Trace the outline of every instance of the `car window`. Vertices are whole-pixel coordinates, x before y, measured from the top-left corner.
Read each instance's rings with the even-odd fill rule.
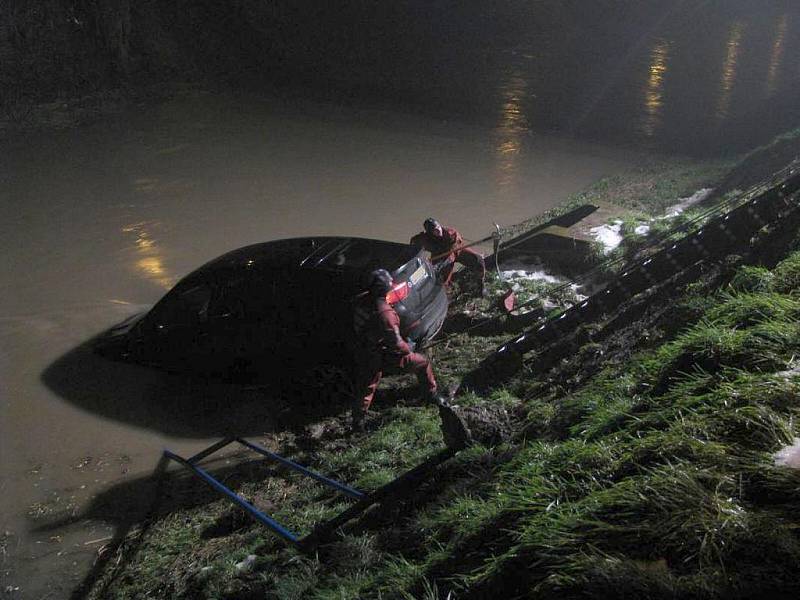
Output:
[[[253,314],[254,293],[253,286],[246,273],[230,274],[223,279],[216,288],[208,310],[209,319],[226,318],[244,319],[248,314]]]
[[[355,240],[342,246],[337,247],[320,262],[318,266],[334,269],[341,269],[345,268],[369,271],[378,268],[384,268],[392,270],[415,255],[416,250],[401,244],[372,240]]]
[[[208,311],[209,320],[217,322],[224,320],[235,322],[245,321],[251,324],[257,323],[268,327],[270,322],[294,318],[294,313],[298,306],[298,302],[310,291],[298,279],[295,266],[288,272],[282,269],[253,270],[245,269],[229,272],[217,276],[213,294]]]
[[[208,309],[212,294],[212,290],[206,283],[200,282],[175,291],[167,296],[163,302],[156,308],[155,322],[157,326],[167,327],[178,326],[190,326],[205,321],[208,315]]]

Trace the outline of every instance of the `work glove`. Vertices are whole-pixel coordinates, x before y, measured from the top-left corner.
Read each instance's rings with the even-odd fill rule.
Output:
[[[440,261],[433,265],[435,273],[437,280],[442,281],[444,273],[445,273],[447,268],[455,262],[455,260],[451,254],[448,257]]]

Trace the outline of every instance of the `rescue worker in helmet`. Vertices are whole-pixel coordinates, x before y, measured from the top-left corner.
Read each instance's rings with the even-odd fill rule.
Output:
[[[470,248],[464,248],[464,239],[456,229],[442,226],[435,218],[427,218],[423,224],[423,231],[413,236],[410,240],[410,244],[431,252],[431,261],[436,268],[440,278],[448,286],[451,280],[456,261],[475,272],[479,278],[478,282],[481,295],[485,295],[485,280],[486,270],[484,256]]]
[[[357,403],[353,408],[353,430],[363,430],[365,416],[373,400],[375,392],[384,373],[415,373],[424,399],[439,406],[444,437],[449,446],[462,447],[469,438],[469,432],[449,406],[445,397],[439,394],[430,360],[422,354],[413,351],[412,347],[402,336],[400,329],[400,318],[386,298],[394,283],[391,274],[383,268],[372,272],[369,288],[370,317],[359,363],[359,379],[362,393],[356,399]]]

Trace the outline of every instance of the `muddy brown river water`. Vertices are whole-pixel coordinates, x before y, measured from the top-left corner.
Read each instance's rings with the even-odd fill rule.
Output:
[[[225,251],[258,241],[315,234],[350,235],[406,241],[430,214],[458,227],[469,239],[487,235],[494,221],[510,225],[554,206],[596,179],[624,168],[633,158],[627,151],[530,133],[516,123],[512,105],[493,129],[400,115],[309,104],[188,92],[165,104],[145,107],[70,130],[13,137],[4,141],[0,169],[0,275],[1,461],[0,488],[2,594],[12,597],[68,597],[120,522],[114,504],[155,468],[164,447],[188,454],[213,441],[215,429],[174,407],[191,405],[191,394],[164,376],[144,368],[111,363],[92,356],[83,345],[99,332],[154,303],[183,275]],[[267,429],[266,422],[237,423],[234,413],[218,419],[252,437]]]

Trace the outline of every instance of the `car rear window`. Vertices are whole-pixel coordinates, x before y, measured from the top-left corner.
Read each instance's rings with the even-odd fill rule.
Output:
[[[375,240],[352,240],[331,250],[318,264],[319,267],[326,268],[341,269],[346,268],[358,270],[371,270],[377,268],[385,268],[392,271],[417,255],[418,249],[412,246],[391,242]]]

